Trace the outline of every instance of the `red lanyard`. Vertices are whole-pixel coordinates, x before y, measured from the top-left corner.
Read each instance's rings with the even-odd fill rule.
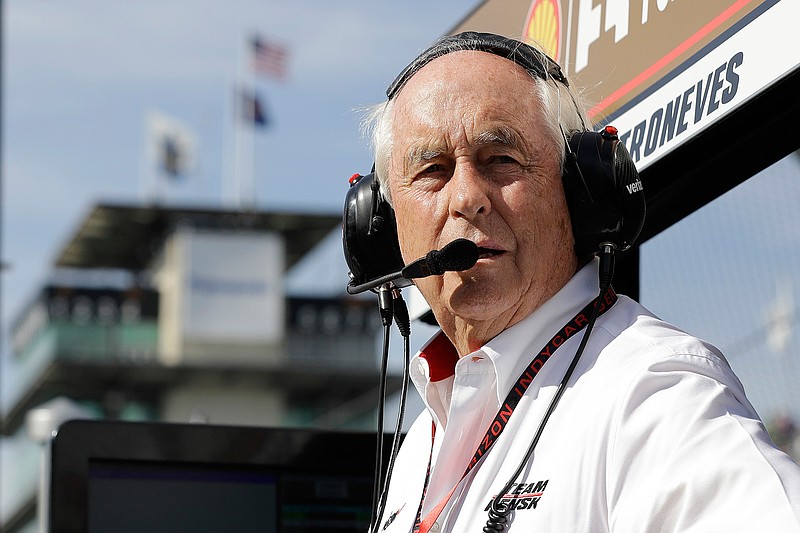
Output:
[[[588,304],[560,329],[535,356],[516,381],[496,414],[462,476],[456,484],[442,500],[422,519],[421,514],[429,482],[432,465],[433,443],[435,435],[435,424],[432,425],[431,452],[422,494],[413,531],[423,533],[427,533],[440,515],[459,485],[497,440],[505,428],[511,415],[539,371],[556,350],[565,342],[585,327],[595,306],[599,303],[600,307],[597,313],[602,314],[616,302],[618,296],[610,286],[605,292]]]

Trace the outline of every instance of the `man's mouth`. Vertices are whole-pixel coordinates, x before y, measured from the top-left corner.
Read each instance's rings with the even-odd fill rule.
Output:
[[[504,251],[495,249],[490,248],[480,247],[478,249],[479,253],[478,258],[481,259],[492,257],[502,254]]]

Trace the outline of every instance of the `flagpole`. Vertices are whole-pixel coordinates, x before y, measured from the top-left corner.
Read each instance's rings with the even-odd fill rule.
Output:
[[[245,72],[244,61],[240,42],[237,47],[237,54],[232,99],[233,97],[233,147],[232,162],[233,180],[232,200],[234,208],[238,210],[242,210],[243,170],[243,156],[244,148],[243,143],[244,129],[245,127],[243,118],[245,111],[242,96],[244,89],[244,82]],[[244,56],[248,55],[246,50]]]
[[[251,210],[255,208],[257,195],[256,178],[256,154],[255,141],[257,128],[266,127],[269,120],[261,104],[257,83],[258,75],[282,81],[285,71],[285,49],[281,46],[265,42],[255,33],[246,43],[245,63],[240,62],[239,89],[241,93],[237,95],[237,104],[236,167],[237,199],[240,210]]]
[[[145,143],[144,156],[145,162],[144,166],[145,184],[145,198],[147,203],[151,205],[157,205],[161,202],[159,152],[158,141],[154,139],[155,132],[156,128],[155,123],[156,119],[155,115],[155,111],[151,110],[146,113],[145,120]]]
[[[154,204],[153,198],[155,193],[154,171],[152,169],[152,163],[155,158],[153,154],[150,140],[151,132],[150,117],[149,113],[145,113],[142,122],[141,142],[142,144],[141,155],[139,181],[140,193],[142,201],[146,204]]]
[[[255,99],[255,77],[251,66],[252,54],[250,41],[246,41],[243,55],[240,43],[237,65],[237,79],[234,98],[234,114],[235,118],[234,137],[234,199],[237,210],[248,211],[253,209],[255,205],[254,196],[254,142],[253,111],[249,106],[254,105],[251,99]]]
[[[234,185],[233,198],[236,209],[241,209],[242,174],[243,130],[243,117],[244,112],[242,98],[243,83],[242,81],[243,75],[242,60],[240,51],[237,69],[236,82],[234,89]]]
[[[221,171],[220,200],[221,205],[225,206],[233,202],[236,186],[236,152],[237,148],[236,133],[238,110],[238,98],[237,77],[234,73],[233,79],[228,79],[223,97],[224,116],[223,121],[223,158]]]
[[[248,109],[253,113],[248,114],[246,128],[246,152],[243,156],[243,161],[245,165],[246,186],[243,191],[242,204],[241,206],[243,210],[250,211],[254,210],[255,206],[255,151],[254,147],[255,137],[255,120],[257,95],[255,77],[251,68],[248,68],[247,89],[252,96],[252,109]]]

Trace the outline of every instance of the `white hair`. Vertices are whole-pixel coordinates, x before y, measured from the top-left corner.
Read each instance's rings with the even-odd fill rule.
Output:
[[[532,96],[538,100],[545,118],[544,123],[546,127],[545,135],[558,148],[559,162],[563,167],[567,139],[573,132],[586,130],[588,122],[586,111],[579,102],[579,97],[572,88],[551,78],[545,80],[531,73],[531,77],[535,83],[535,88]],[[375,165],[375,174],[380,184],[382,193],[391,205],[391,197],[388,184],[389,162],[393,145],[394,98],[367,108],[362,123],[362,134],[370,139]]]

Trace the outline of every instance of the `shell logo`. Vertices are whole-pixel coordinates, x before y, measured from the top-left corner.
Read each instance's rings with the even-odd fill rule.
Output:
[[[537,44],[552,58],[556,61],[560,60],[561,22],[561,8],[559,0],[534,0],[531,4],[523,30],[523,36],[527,43]]]

